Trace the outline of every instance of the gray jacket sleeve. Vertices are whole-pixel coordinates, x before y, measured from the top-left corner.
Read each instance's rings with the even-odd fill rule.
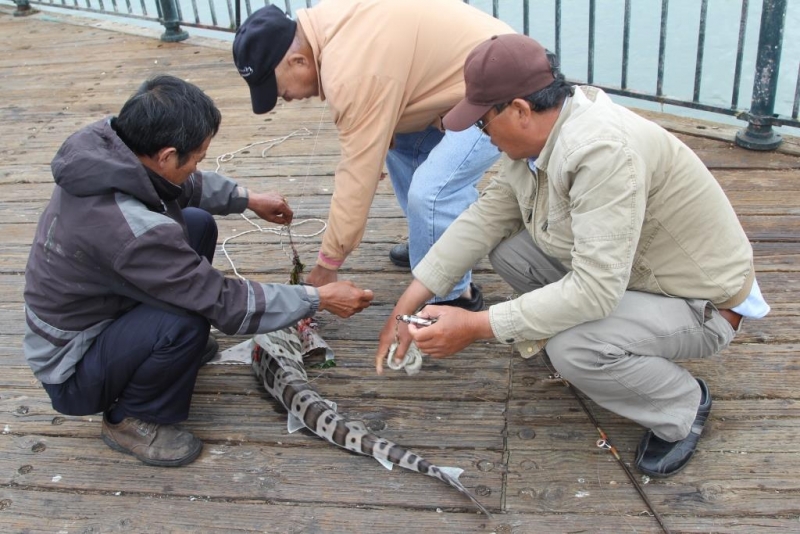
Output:
[[[183,185],[183,193],[179,201],[181,207],[198,207],[215,215],[225,215],[233,213],[241,213],[246,210],[249,198],[247,190],[239,185],[233,180],[215,172],[196,171]]]
[[[181,226],[165,217],[162,223],[153,226],[126,245],[114,259],[114,269],[125,281],[126,293],[136,299],[138,293],[147,297],[138,299],[156,305],[163,303],[165,308],[175,307],[204,316],[214,326],[226,334],[238,335],[268,332],[291,326],[300,319],[313,316],[319,307],[319,294],[315,287],[264,283],[226,277],[193,251],[186,242]]]

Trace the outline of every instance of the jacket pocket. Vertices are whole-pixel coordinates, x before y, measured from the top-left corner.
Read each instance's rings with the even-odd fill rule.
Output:
[[[646,258],[642,257],[633,266],[631,270],[631,274],[627,288],[631,289],[669,297],[676,297],[663,289],[659,283]]]

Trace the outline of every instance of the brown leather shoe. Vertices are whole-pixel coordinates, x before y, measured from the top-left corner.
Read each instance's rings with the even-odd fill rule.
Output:
[[[176,425],[161,425],[153,423],[147,423],[138,419],[130,417],[124,419],[118,424],[111,424],[104,415],[101,433],[104,442],[111,448],[117,451],[132,455],[144,463],[150,465],[172,467],[182,466],[193,462],[199,455],[202,449],[202,442],[191,433],[182,429]]]

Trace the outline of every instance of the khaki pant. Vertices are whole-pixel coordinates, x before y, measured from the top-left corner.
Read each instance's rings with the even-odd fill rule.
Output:
[[[696,358],[705,358],[716,354],[729,345],[735,334],[732,327],[708,301],[697,299],[684,299],[628,290],[614,311],[606,318],[581,324],[557,334],[547,342],[546,351],[553,365],[560,374],[599,405],[652,430],[657,436],[668,441],[681,440],[689,434],[701,397],[699,385],[690,373],[674,362]],[[563,266],[536,246],[527,232],[523,231],[499,244],[489,256],[493,267],[518,293],[525,293],[557,281],[568,272]]]

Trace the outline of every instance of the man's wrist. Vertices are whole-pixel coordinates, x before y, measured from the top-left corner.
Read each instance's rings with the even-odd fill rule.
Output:
[[[489,310],[484,310],[473,314],[473,319],[471,327],[474,336],[474,340],[481,340],[494,339],[495,335],[491,323]]]
[[[316,264],[321,267],[332,271],[336,271],[340,268],[344,261],[345,260],[338,260],[330,257],[326,255],[321,251],[319,251],[317,259]]]

